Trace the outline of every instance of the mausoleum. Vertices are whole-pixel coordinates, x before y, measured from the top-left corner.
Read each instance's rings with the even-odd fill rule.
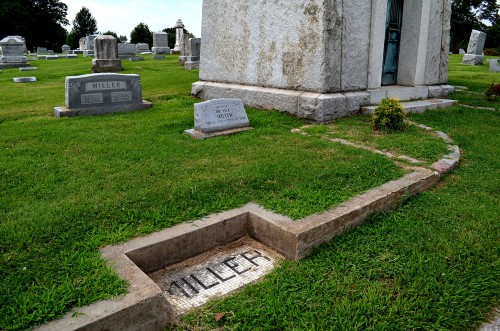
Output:
[[[204,0],[203,5],[202,38],[200,70],[200,81],[194,84],[191,92],[205,100],[219,98],[241,98],[246,106],[285,111],[300,117],[321,121],[326,121],[358,112],[362,106],[379,103],[383,97],[392,96],[404,100],[443,97],[453,90],[447,83],[451,5],[451,0],[296,0],[278,1],[256,0]]]

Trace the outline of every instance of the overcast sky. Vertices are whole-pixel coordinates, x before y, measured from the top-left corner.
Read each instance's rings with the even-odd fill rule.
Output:
[[[130,33],[135,26],[142,22],[148,25],[150,30],[154,32],[163,30],[165,28],[173,27],[178,19],[182,19],[186,29],[197,37],[201,37],[201,24],[202,0],[92,0],[60,0],[68,6],[68,14],[67,18],[71,24],[74,19],[77,12],[84,6],[88,8],[97,22],[98,31],[103,32],[110,30],[120,35],[126,35],[130,42]],[[65,28],[71,31],[71,25]]]

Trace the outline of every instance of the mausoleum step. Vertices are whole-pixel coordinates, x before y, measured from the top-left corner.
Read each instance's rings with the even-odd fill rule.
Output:
[[[446,108],[454,106],[457,102],[456,100],[444,99],[427,99],[429,100],[424,100],[405,102],[401,102],[402,105],[407,113],[422,113],[428,110],[433,110],[442,108]],[[363,107],[361,109],[362,114],[373,114],[378,105],[369,106]]]

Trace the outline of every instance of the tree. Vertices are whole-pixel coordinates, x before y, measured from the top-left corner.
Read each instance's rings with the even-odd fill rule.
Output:
[[[120,35],[118,38],[118,42],[122,43],[126,43],[128,40],[127,36]]]
[[[484,31],[488,29],[487,25],[483,22],[488,22],[493,25],[497,20],[499,8],[495,0],[453,0],[452,3],[451,30],[451,38],[450,49],[457,54],[460,48],[466,48],[467,46],[471,31],[473,29]]]
[[[20,35],[25,38],[28,49],[33,49],[38,46],[43,46],[50,49],[59,50],[64,43],[66,36],[66,31],[63,26],[68,25],[67,17],[67,5],[56,0],[33,0],[29,1],[23,0],[0,0],[0,36],[3,37],[9,35]]]
[[[109,31],[102,33],[102,35],[110,35],[114,37],[118,40],[119,38],[117,34],[115,32],[107,30]]]
[[[148,25],[141,22],[133,29],[130,35],[131,43],[135,44],[140,43],[147,43],[151,48],[153,43],[153,38],[152,33],[149,28]]]
[[[161,31],[168,33],[168,44],[169,48],[173,49],[175,47],[176,37],[176,28],[174,27],[170,28],[166,28]],[[189,35],[189,38],[194,38],[195,36],[189,32],[189,31],[184,28],[183,27],[184,33]]]
[[[93,17],[88,8],[82,7],[80,11],[75,15],[75,19],[72,21],[73,27],[67,38],[67,44],[74,49],[79,47],[79,39],[88,35],[96,34],[97,30],[97,23],[95,18]]]

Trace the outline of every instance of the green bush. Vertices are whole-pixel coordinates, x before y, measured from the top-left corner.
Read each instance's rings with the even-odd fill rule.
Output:
[[[375,110],[372,119],[375,130],[400,131],[405,129],[406,125],[405,120],[406,114],[402,105],[397,99],[393,98],[384,98],[380,104]]]
[[[493,48],[487,48],[483,50],[484,54],[484,55],[491,56],[499,56],[500,54],[499,49]]]

